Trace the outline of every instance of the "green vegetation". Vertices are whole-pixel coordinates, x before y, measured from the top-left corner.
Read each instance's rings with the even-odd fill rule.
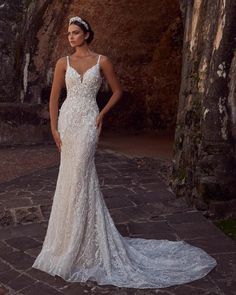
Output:
[[[33,0],[25,0],[25,6],[28,8],[32,1]]]
[[[236,240],[236,218],[230,218],[226,219],[222,219],[217,221],[214,221],[214,224],[218,227],[227,235],[233,239]]]

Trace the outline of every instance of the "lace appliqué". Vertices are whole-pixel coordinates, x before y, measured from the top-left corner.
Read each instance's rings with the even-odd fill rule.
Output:
[[[99,285],[110,284],[120,287],[137,288],[141,289],[148,288],[161,288],[186,283],[201,278],[211,271],[216,265],[216,260],[201,249],[193,246],[183,241],[176,241],[147,239],[123,237],[117,229],[106,206],[100,187],[94,160],[98,139],[98,130],[95,125],[99,111],[96,101],[96,95],[102,83],[102,79],[100,75],[99,62],[84,74],[82,82],[75,70],[68,65],[66,75],[67,97],[61,107],[58,122],[58,129],[62,138],[61,158],[58,177],[49,221],[46,236],[41,250],[32,267],[40,269],[52,275],[57,275],[71,282],[84,282],[88,280],[95,280]]]

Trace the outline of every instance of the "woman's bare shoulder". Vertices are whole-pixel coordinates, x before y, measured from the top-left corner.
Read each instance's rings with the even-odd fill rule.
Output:
[[[105,66],[108,65],[112,65],[112,62],[110,57],[109,56],[100,54],[100,64]]]
[[[56,62],[56,64],[65,64],[67,59],[67,56],[63,56],[63,57],[58,58]]]
[[[56,62],[56,67],[64,69],[66,69],[67,61],[67,56],[63,56],[63,57],[58,58]]]

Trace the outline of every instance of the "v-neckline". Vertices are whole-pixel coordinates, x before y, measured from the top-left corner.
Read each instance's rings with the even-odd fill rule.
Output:
[[[78,74],[78,71],[76,69],[69,64],[69,66],[73,71],[74,69],[74,71],[80,78],[80,82],[83,83],[84,77],[86,73],[97,65],[97,62],[96,64],[86,70],[83,74],[82,76],[79,72]]]
[[[82,75],[73,67],[70,65],[69,56],[67,56],[68,62],[68,66],[73,69],[80,78],[80,83],[82,84],[84,80],[84,77],[87,72],[93,68],[98,65],[99,57],[99,55],[96,63],[97,64],[95,64],[87,69]]]

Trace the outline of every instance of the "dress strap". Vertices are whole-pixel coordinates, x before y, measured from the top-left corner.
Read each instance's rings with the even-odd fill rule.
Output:
[[[67,56],[67,67],[69,67],[69,56]]]
[[[100,60],[101,55],[99,55],[97,62],[98,65]]]

